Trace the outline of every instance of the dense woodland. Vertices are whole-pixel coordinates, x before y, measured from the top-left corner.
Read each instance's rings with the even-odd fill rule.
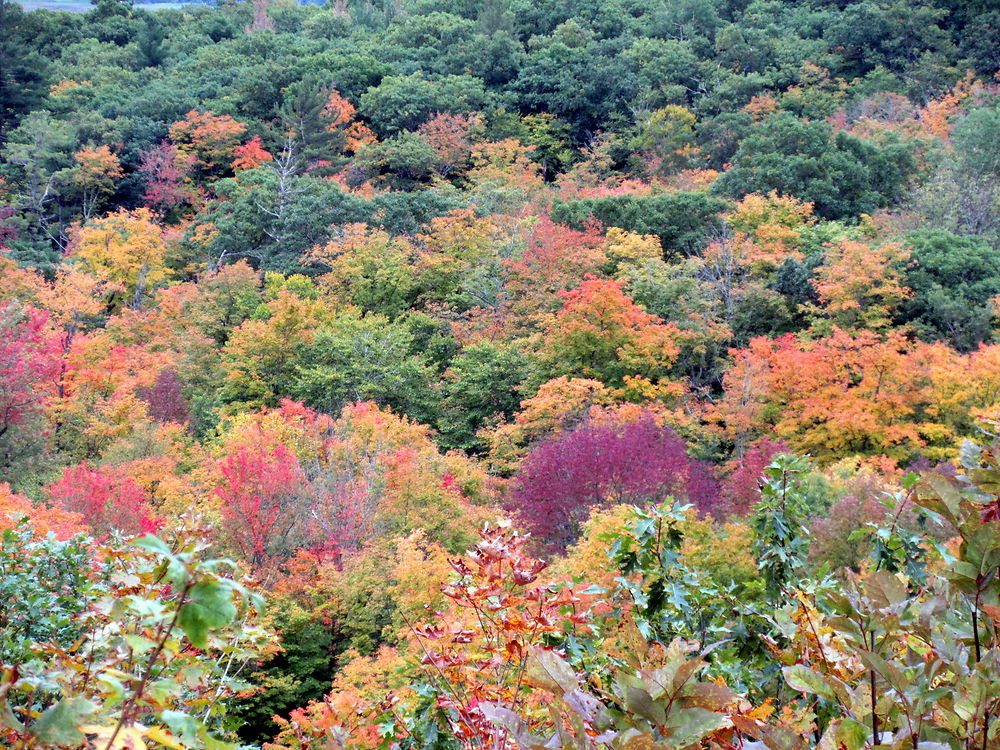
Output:
[[[649,750],[987,750],[1000,748],[1000,193],[1000,4],[989,0],[333,0],[322,6],[259,0],[144,12],[118,0],[99,0],[88,14],[31,11],[0,1],[0,746],[11,748],[357,750],[586,749]]]

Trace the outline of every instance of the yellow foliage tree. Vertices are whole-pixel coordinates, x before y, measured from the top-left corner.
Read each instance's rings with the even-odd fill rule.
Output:
[[[69,183],[80,192],[82,213],[85,220],[91,217],[99,201],[114,190],[116,184],[124,175],[119,159],[106,144],[95,148],[90,147],[84,148],[74,154],[75,166],[69,170]]]
[[[157,224],[151,211],[144,207],[132,211],[122,209],[74,228],[70,236],[70,254],[78,263],[106,285],[109,306],[116,310],[124,304],[138,309],[147,295],[168,277],[165,261],[167,247],[162,228]]]
[[[799,250],[803,231],[816,222],[812,203],[803,202],[791,196],[783,196],[773,191],[767,195],[749,194],[741,199],[726,217],[729,226],[737,237],[746,239],[756,248],[754,262],[767,262],[772,267],[779,265],[787,256],[802,260],[802,254]]]
[[[739,522],[718,522],[691,510],[677,527],[682,536],[681,555],[683,564],[706,573],[720,584],[744,584],[758,578],[757,562],[752,552],[753,533],[748,524]],[[629,505],[617,505],[613,507],[595,510],[585,525],[582,537],[569,551],[566,557],[555,562],[546,574],[556,578],[568,578],[573,581],[585,581],[613,590],[615,578],[620,574],[609,562],[613,533],[623,533],[634,519],[634,508]]]
[[[643,235],[625,230],[617,227],[609,227],[605,235],[606,241],[605,253],[608,259],[608,265],[607,269],[613,276],[624,267],[633,266],[641,266],[646,262],[662,259],[663,250],[659,238],[654,235]]]

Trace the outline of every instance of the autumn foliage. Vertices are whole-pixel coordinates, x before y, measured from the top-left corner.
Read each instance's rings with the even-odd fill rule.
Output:
[[[135,534],[155,531],[162,523],[162,519],[156,517],[144,492],[131,478],[114,476],[85,464],[66,468],[60,478],[44,489],[51,503],[68,512],[79,514],[85,521],[95,536],[104,537],[113,531],[120,531],[127,534]]]
[[[102,0],[88,14],[28,9],[0,0],[0,744],[24,750],[254,748],[273,750],[656,750],[994,750],[1000,739],[997,665],[1000,381],[1000,14],[983,2],[448,2],[218,3],[158,11]]]
[[[47,397],[54,395],[59,367],[59,344],[48,328],[48,315],[43,311],[31,308],[21,309],[16,303],[8,302],[0,305],[0,407],[0,440],[8,433],[28,425],[40,416]]]
[[[562,551],[577,538],[581,524],[595,508],[618,504],[644,505],[661,502],[669,496],[683,498],[704,511],[710,510],[717,499],[711,486],[704,487],[696,463],[688,457],[684,443],[670,428],[658,425],[648,413],[632,423],[609,425],[586,423],[555,438],[540,442],[527,454],[513,480],[509,504],[521,522],[548,551]]]

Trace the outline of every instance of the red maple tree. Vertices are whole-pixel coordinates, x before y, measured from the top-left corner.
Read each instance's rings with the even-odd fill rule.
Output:
[[[49,498],[57,507],[79,514],[92,530],[95,536],[104,537],[114,531],[130,534],[153,533],[162,525],[162,520],[155,515],[142,488],[131,478],[114,476],[97,468],[92,468],[85,463],[65,468],[61,477],[46,488]]]

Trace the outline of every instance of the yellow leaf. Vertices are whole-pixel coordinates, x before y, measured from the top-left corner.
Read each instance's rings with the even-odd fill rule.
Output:
[[[169,731],[162,727],[158,726],[153,726],[145,731],[145,738],[151,740],[174,750],[186,750],[185,746],[180,743]]]
[[[122,727],[116,734],[114,726],[87,725],[80,727],[81,731],[88,735],[93,735],[90,746],[102,748],[102,750],[147,750],[143,738],[146,728],[140,725],[135,725],[131,727]]]

